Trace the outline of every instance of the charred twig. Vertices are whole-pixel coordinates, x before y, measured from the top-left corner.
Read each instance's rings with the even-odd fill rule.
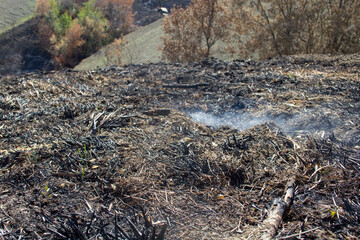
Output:
[[[247,143],[248,140],[249,142],[252,138],[252,136],[247,136],[240,139],[237,139],[237,138],[234,133],[232,136],[233,144],[231,141],[230,137],[228,136],[224,143],[223,149],[226,150],[238,149],[241,150],[247,150],[249,147]]]
[[[165,234],[167,227],[166,223],[162,228],[160,232],[156,238],[156,240],[164,240],[165,238]]]
[[[171,112],[171,110],[167,109],[153,109],[155,110],[151,110],[143,112],[143,114],[150,116],[166,116],[170,114]]]
[[[95,212],[92,212],[90,223],[88,224],[85,232],[86,235],[89,236],[89,231],[93,222],[93,221],[95,218]]]
[[[135,235],[137,240],[141,240],[142,238],[142,234],[136,227],[134,223],[132,223],[132,222],[127,216],[126,219],[128,222]]]
[[[162,87],[167,88],[196,88],[201,87],[208,86],[211,84],[207,83],[200,83],[196,84],[170,84],[162,85]]]
[[[299,235],[308,233],[314,231],[318,229],[320,229],[320,227],[315,227],[315,228],[302,232],[301,233],[301,234],[298,233],[290,235],[284,237],[276,238],[279,240],[290,239],[288,238],[298,237]]]
[[[110,240],[107,233],[106,234],[105,227],[110,224],[106,224],[100,227],[100,232],[102,236],[104,239],[105,240]]]
[[[117,220],[115,223],[115,232],[116,230],[115,234],[116,233],[118,229],[125,238],[126,239],[132,240],[131,239],[131,237],[117,224]]]
[[[146,216],[146,215],[145,211],[143,207],[140,207],[140,209],[144,217],[145,225],[146,228],[151,228],[152,227],[152,223],[150,222]]]
[[[51,232],[55,234],[56,235],[61,238],[66,239],[66,236],[65,236],[57,231],[55,230],[57,229],[54,229],[51,227],[46,228]]]
[[[121,234],[126,238],[124,239],[131,239],[122,228],[118,225],[117,218],[117,214],[115,214],[115,239],[118,239],[118,230],[119,230]]]
[[[73,231],[73,235],[78,239],[82,240],[86,240],[86,238],[81,230],[79,229],[75,216],[73,216],[73,219],[69,219],[69,222],[70,226]]]

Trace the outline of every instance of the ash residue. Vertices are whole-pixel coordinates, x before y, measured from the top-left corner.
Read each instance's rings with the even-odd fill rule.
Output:
[[[295,178],[297,186],[293,207],[284,219],[276,237],[284,238],[294,235],[309,239],[351,238],[360,234],[358,185],[360,173],[359,132],[359,66],[353,63],[360,60],[358,55],[332,57],[318,56],[287,57],[262,62],[246,61],[223,62],[212,59],[192,64],[157,64],[114,67],[88,72],[67,71],[4,77],[0,79],[0,204],[0,235],[6,239],[62,238],[120,238],[120,228],[132,236],[134,227],[142,234],[167,225],[166,239],[227,239],[252,237],[265,218],[273,199],[282,197],[288,180]],[[184,113],[189,113],[206,124],[197,123]],[[144,220],[144,215],[150,217],[151,225]],[[318,63],[326,59],[325,66]],[[136,225],[131,227],[128,218]]]

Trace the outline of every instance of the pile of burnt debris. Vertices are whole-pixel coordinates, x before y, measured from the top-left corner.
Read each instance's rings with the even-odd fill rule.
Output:
[[[35,73],[18,76],[9,76],[0,78],[0,239],[272,239],[356,239],[360,234],[360,79],[360,55],[351,55],[330,57],[316,55],[278,58],[260,62],[240,60],[225,62],[213,59],[191,64],[166,64],[134,65],[83,72],[71,71]]]

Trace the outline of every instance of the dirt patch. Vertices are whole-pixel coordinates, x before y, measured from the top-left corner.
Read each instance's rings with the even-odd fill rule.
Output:
[[[165,237],[169,239],[229,239],[254,238],[262,234],[257,230],[266,217],[274,199],[283,197],[286,185],[290,179],[295,180],[296,186],[293,206],[283,219],[275,237],[282,239],[295,239],[300,236],[309,239],[354,239],[360,234],[359,209],[360,138],[359,121],[359,55],[334,57],[320,56],[287,57],[260,62],[239,60],[228,63],[212,59],[192,64],[157,64],[114,67],[90,72],[62,71],[1,78],[0,109],[0,194],[0,234],[4,239],[32,238],[57,239],[115,239],[121,236],[121,230],[137,239],[132,223],[143,236],[151,236],[153,229],[158,236],[163,226],[167,226]],[[193,117],[195,113],[205,116],[201,119]]]

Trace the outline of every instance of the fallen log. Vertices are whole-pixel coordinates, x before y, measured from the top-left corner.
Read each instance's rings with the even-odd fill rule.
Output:
[[[280,226],[282,220],[284,215],[290,208],[292,204],[294,196],[295,186],[295,181],[293,180],[288,183],[285,196],[284,199],[279,198],[275,199],[270,210],[270,213],[261,226],[261,232],[263,233],[260,239],[263,240],[269,240],[275,237],[277,231]]]

